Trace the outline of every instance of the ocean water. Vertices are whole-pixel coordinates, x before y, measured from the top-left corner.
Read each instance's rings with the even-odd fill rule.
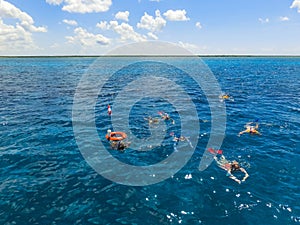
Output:
[[[226,173],[213,162],[205,171],[199,171],[198,167],[211,131],[211,115],[208,101],[204,93],[186,73],[171,66],[161,65],[158,57],[141,62],[122,68],[111,76],[98,94],[95,105],[94,118],[100,142],[115,159],[128,164],[138,166],[152,165],[165,159],[176,150],[170,133],[181,131],[180,122],[181,116],[176,110],[177,106],[160,97],[140,98],[139,94],[147,89],[146,84],[131,90],[132,96],[138,99],[129,112],[129,126],[133,135],[144,141],[151,136],[151,130],[145,118],[149,116],[158,117],[160,111],[168,112],[176,123],[163,122],[165,135],[162,142],[148,151],[138,151],[133,148],[148,149],[147,141],[138,144],[132,143],[132,147],[123,152],[111,150],[104,136],[107,129],[112,129],[112,119],[107,114],[107,105],[111,103],[114,115],[118,106],[114,103],[122,89],[142,75],[159,75],[163,74],[165,78],[172,79],[188,94],[197,110],[200,129],[194,152],[191,158],[179,171],[169,178],[155,184],[143,186],[134,186],[118,184],[98,174],[84,158],[74,133],[73,108],[75,95],[82,77],[88,72],[97,59],[93,57],[29,57],[27,58],[0,58],[0,220],[0,224],[203,224],[244,224],[300,224],[300,83],[300,57],[208,57],[203,59],[216,78],[222,91],[230,95],[231,99],[224,101],[227,116],[225,137],[221,148],[226,158],[235,159],[248,171],[250,177],[240,185],[226,177]],[[247,135],[237,136],[247,122],[258,120],[260,136]],[[101,66],[93,67],[92,72],[100,77],[105,73],[113,71]],[[105,58],[107,65],[116,65],[128,58]],[[199,130],[190,130],[187,136],[193,136]],[[188,67],[197,72],[198,68],[191,63]],[[188,61],[188,59],[174,58],[174,61]],[[125,177],[130,175],[130,171],[123,171]],[[174,92],[166,93],[174,99]],[[140,174],[139,180],[146,179]],[[152,77],[148,83],[154,82]],[[166,84],[166,89],[172,88]]]

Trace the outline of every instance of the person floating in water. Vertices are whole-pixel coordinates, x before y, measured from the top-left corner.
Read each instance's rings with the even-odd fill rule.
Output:
[[[214,158],[217,163],[219,167],[227,171],[227,172],[226,176],[240,184],[246,180],[249,176],[249,175],[245,169],[241,167],[239,163],[238,162],[234,160],[232,161],[228,161],[225,157],[224,155],[220,155],[219,158],[216,156],[214,156]],[[241,180],[237,178],[237,177],[232,174],[236,172],[237,172],[239,171],[245,174],[243,178]]]
[[[174,134],[176,133],[172,132],[169,134],[173,137],[173,141],[178,143],[180,141],[189,141],[189,138],[181,135],[176,135]]]
[[[161,121],[160,120],[159,118],[153,118],[150,116],[146,118],[143,118],[148,121],[149,124],[157,124]]]
[[[174,150],[177,151],[177,147],[175,146],[177,146],[179,142],[183,142],[184,141],[188,142],[191,148],[193,148],[193,146],[191,142],[188,137],[187,137],[180,135],[176,135],[174,134],[176,133],[172,132],[169,134],[173,137],[174,145]]]
[[[130,142],[124,142],[123,140],[127,138],[127,137],[126,133],[122,132],[113,132],[109,129],[108,131],[107,129],[107,133],[105,137],[108,141],[110,141],[111,148],[114,149],[118,150],[123,151],[126,149],[124,148],[128,148],[130,144]]]
[[[116,150],[123,151],[130,146],[130,142],[118,141],[111,141],[110,146],[111,144],[111,148]]]
[[[175,121],[170,117],[168,113],[162,112],[158,112],[158,113],[161,117],[161,119],[167,121],[171,121],[173,125],[174,123],[175,125]]]
[[[251,125],[254,123],[252,122],[250,122],[246,124],[245,127],[246,129],[243,131],[239,132],[238,136],[239,136],[245,133],[254,134],[261,135],[259,131],[258,130],[259,125],[257,121],[255,126]]]
[[[228,94],[224,93],[226,94],[221,94],[219,97],[221,101],[230,100],[230,101],[234,101],[233,97]]]

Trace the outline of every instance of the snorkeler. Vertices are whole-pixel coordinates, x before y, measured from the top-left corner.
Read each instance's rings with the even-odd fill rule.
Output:
[[[177,150],[177,148],[176,147],[181,140],[181,142],[185,141],[188,142],[188,143],[192,149],[193,147],[193,146],[191,142],[188,137],[187,137],[180,135],[175,135],[174,131],[173,133],[172,131],[170,134],[173,138],[174,144],[174,148],[176,152]]]
[[[150,116],[146,118],[143,118],[148,121],[149,124],[157,124],[161,121],[160,120],[159,118],[153,118]]]
[[[221,101],[227,100],[234,101],[233,97],[228,94],[224,93],[226,94],[221,94],[219,97]]]
[[[247,172],[244,168],[242,168],[238,162],[234,160],[233,161],[229,161],[223,156],[225,155],[221,155],[219,158],[216,156],[214,156],[214,158],[217,163],[219,167],[227,171],[227,172],[226,176],[240,184],[246,180],[249,176]],[[238,172],[237,171],[243,172],[245,175],[241,180],[237,178],[237,177],[233,175],[234,172]]]
[[[225,99],[229,99],[230,96],[227,94],[223,94],[225,95],[221,95],[220,98]]]
[[[172,122],[172,124],[175,124],[175,121],[170,117],[168,113],[162,112],[158,112],[158,114],[162,117],[160,118],[166,121],[168,120]]]
[[[173,141],[179,142],[180,141],[187,141],[188,139],[188,138],[184,136],[180,136],[178,137],[174,136]]]
[[[125,132],[117,131],[113,132],[109,129],[108,129],[106,134],[105,137],[108,141],[110,141],[111,148],[114,149],[118,150],[123,151],[126,149],[124,148],[128,148],[130,144],[130,142],[124,142],[123,140],[127,138],[127,136]]]
[[[116,150],[123,151],[130,146],[131,143],[129,142],[117,141],[113,141],[109,144],[111,144],[111,148]]]
[[[259,125],[257,121],[255,126],[251,125],[254,122],[250,122],[246,124],[245,127],[246,129],[243,131],[239,132],[238,136],[239,136],[245,133],[254,134],[261,135],[261,134],[258,130]]]

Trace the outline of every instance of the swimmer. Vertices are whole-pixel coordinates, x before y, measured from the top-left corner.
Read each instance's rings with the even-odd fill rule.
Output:
[[[193,146],[191,142],[188,137],[187,137],[180,135],[175,135],[174,132],[171,132],[170,135],[173,136],[173,140],[175,143],[174,142],[174,147],[176,147],[176,144],[177,146],[180,141],[184,142],[182,141],[187,141],[191,147],[192,149],[193,147]]]
[[[131,143],[129,142],[117,141],[113,141],[109,144],[111,144],[111,148],[116,150],[123,151],[130,146]]]
[[[149,124],[157,124],[161,121],[160,120],[159,118],[153,118],[150,116],[147,118],[143,118],[148,121]]]
[[[165,120],[169,120],[172,121],[172,124],[175,124],[175,121],[170,117],[168,113],[160,112],[158,112],[161,117],[161,119]]]
[[[261,133],[257,130],[259,126],[259,125],[257,122],[255,126],[250,125],[254,122],[250,122],[246,124],[245,127],[246,129],[243,131],[239,132],[238,136],[239,136],[245,133],[254,134],[261,135]]]
[[[226,94],[225,94],[220,97],[223,99],[229,99],[230,96]]]
[[[223,156],[225,155],[221,155],[219,159],[217,156],[214,156],[214,158],[217,163],[219,167],[227,171],[226,177],[227,176],[229,176],[229,178],[235,181],[240,184],[246,180],[249,176],[247,172],[244,168],[242,168],[238,162],[234,160],[235,161],[229,161]],[[233,175],[234,172],[238,172],[237,171],[243,172],[245,175],[242,179],[242,180],[239,179]]]
[[[177,142],[182,141],[186,141],[189,139],[187,137],[183,136],[179,136],[177,137],[174,135],[173,141]]]
[[[233,97],[228,94],[222,94],[218,97],[222,100],[221,101],[227,100],[234,101]]]

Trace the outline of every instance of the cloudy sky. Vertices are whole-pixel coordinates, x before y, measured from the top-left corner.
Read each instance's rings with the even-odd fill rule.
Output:
[[[221,0],[217,1],[201,0],[0,0],[0,55],[101,55],[119,45],[135,42],[159,40],[175,43],[188,49],[196,54],[281,54],[300,55],[300,0]]]

